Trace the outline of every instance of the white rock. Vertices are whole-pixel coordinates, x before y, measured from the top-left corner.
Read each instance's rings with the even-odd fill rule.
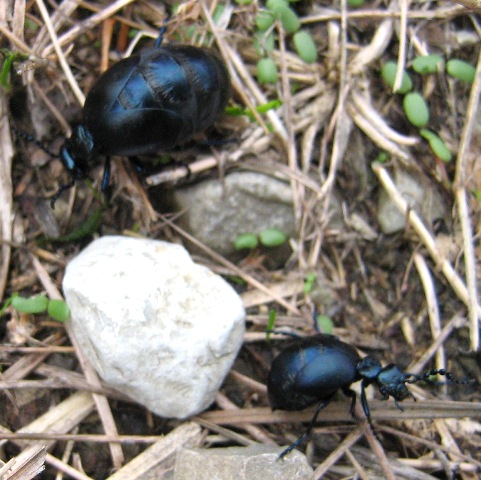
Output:
[[[64,294],[71,311],[73,331],[90,362],[105,381],[161,416],[182,418],[198,413],[210,405],[230,368],[243,341],[245,312],[240,297],[223,279],[205,267],[195,264],[183,247],[165,242],[108,235],[95,241],[68,264],[63,283]]]

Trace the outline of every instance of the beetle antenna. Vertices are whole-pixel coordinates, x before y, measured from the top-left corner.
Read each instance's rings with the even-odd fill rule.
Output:
[[[445,370],[446,369],[432,369],[420,375],[412,373],[406,373],[405,383],[413,384],[422,381],[429,381],[429,377],[436,375],[441,375],[446,377],[448,383],[463,384],[476,384],[478,383],[476,379],[467,378],[463,379],[457,379],[453,373]]]
[[[52,151],[41,142],[31,135],[26,132],[19,130],[14,126],[12,124],[12,130],[14,133],[16,137],[21,138],[27,142],[31,143],[35,145],[53,158],[59,158],[59,154],[55,153]]]

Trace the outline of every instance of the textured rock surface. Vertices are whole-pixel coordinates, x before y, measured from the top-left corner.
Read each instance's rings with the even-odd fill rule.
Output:
[[[174,192],[174,202],[177,210],[185,212],[181,218],[184,227],[198,239],[219,253],[229,255],[235,252],[234,241],[240,234],[251,233],[256,234],[267,228],[278,228],[289,236],[293,236],[295,229],[295,223],[292,194],[289,184],[263,174],[251,172],[237,172],[227,175],[223,181],[213,178],[191,186],[178,189]]]
[[[171,201],[175,210],[182,213],[179,219],[183,227],[197,239],[220,254],[230,257],[238,254],[234,246],[235,239],[242,234],[248,233],[257,234],[268,228],[277,228],[290,237],[297,237],[292,189],[290,184],[263,173],[243,171],[228,174],[222,179],[208,179],[173,191]],[[333,195],[327,212],[330,228],[337,228],[344,222],[340,201]],[[264,253],[279,257],[279,265],[273,268],[279,268],[292,252],[288,247],[285,251],[281,249]]]
[[[394,182],[396,186],[408,203],[416,212],[422,216],[427,225],[432,225],[433,221],[445,216],[445,209],[442,197],[428,181],[423,181],[422,177],[416,177],[412,176],[400,169],[397,169],[394,176]],[[383,233],[388,234],[394,233],[403,230],[406,224],[406,217],[399,212],[394,203],[389,197],[386,191],[382,189],[378,203],[378,213],[377,217]]]
[[[176,457],[174,480],[233,480],[267,480],[274,479],[313,480],[313,470],[309,465],[305,456],[296,450],[285,457],[282,461],[278,461],[278,456],[284,449],[260,444],[247,447],[238,447],[207,449],[186,448],[179,451]]]
[[[161,416],[183,418],[197,413],[208,407],[229,370],[242,343],[245,313],[239,296],[223,279],[206,268],[195,264],[183,247],[165,242],[124,237],[102,237],[92,243],[68,264],[63,284],[64,293],[72,313],[72,326],[79,343],[96,370],[104,380]]]

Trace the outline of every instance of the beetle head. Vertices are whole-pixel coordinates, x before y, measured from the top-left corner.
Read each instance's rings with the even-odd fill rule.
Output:
[[[380,391],[386,399],[391,396],[397,401],[401,401],[408,397],[414,398],[413,394],[410,391],[405,384],[408,381],[409,375],[406,375],[396,364],[389,364],[380,371],[377,376],[376,381]]]
[[[96,155],[94,141],[92,136],[86,127],[82,125],[77,125],[73,130],[72,136],[66,140],[59,153],[60,159],[64,167],[69,173],[73,180],[80,180],[87,177],[89,163],[93,160]]]

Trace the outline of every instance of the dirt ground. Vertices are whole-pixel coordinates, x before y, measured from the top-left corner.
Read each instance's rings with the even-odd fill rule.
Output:
[[[69,324],[58,323],[45,314],[21,314],[9,306],[0,317],[0,459],[18,467],[23,459],[33,472],[45,461],[46,469],[41,478],[104,479],[164,437],[166,445],[157,462],[167,478],[172,466],[172,450],[193,442],[203,447],[245,445],[253,441],[287,446],[302,433],[313,411],[272,412],[268,405],[265,385],[272,359],[287,341],[281,336],[266,342],[265,332],[271,311],[276,311],[276,327],[302,335],[313,335],[312,314],[315,308],[332,322],[334,334],[384,363],[396,363],[405,371],[420,373],[433,368],[446,368],[458,378],[481,379],[479,348],[480,302],[476,284],[480,277],[481,174],[479,97],[481,74],[477,68],[473,83],[450,77],[443,66],[435,74],[421,75],[411,67],[415,57],[431,53],[479,65],[480,35],[479,13],[453,2],[372,2],[356,8],[345,4],[304,1],[290,4],[316,44],[318,60],[307,65],[295,52],[292,38],[280,21],[273,25],[274,49],[268,53],[278,67],[278,82],[262,85],[256,78],[255,18],[262,3],[211,4],[189,1],[172,16],[171,6],[148,0],[92,3],[69,1],[60,4],[11,0],[0,6],[0,35],[5,59],[11,51],[25,54],[2,72],[0,100],[0,227],[1,231],[0,298],[3,304],[15,292],[26,298],[41,293],[60,299],[64,265],[94,237],[109,234],[137,235],[183,243],[187,237],[161,199],[164,190],[240,169],[270,173],[291,183],[297,227],[289,258],[279,268],[268,249],[255,250],[240,260],[226,259],[198,245],[196,260],[235,283],[247,309],[247,329],[244,346],[213,407],[189,421],[163,419],[128,401],[100,381],[71,340]],[[83,100],[100,73],[124,55],[152,45],[167,16],[165,41],[211,46],[229,66],[233,89],[229,112],[218,121],[211,135],[229,141],[208,146],[190,145],[171,154],[176,163],[138,175],[131,163],[118,157],[113,160],[111,201],[107,207],[99,190],[103,163],[92,167],[89,178],[62,195],[53,211],[48,200],[69,179],[58,158],[52,158],[81,116]],[[479,479],[481,467],[481,397],[477,385],[439,385],[419,383],[410,387],[418,401],[407,400],[401,412],[391,399],[383,403],[378,391],[369,403],[380,444],[365,423],[351,421],[347,397],[339,395],[320,416],[309,441],[301,446],[319,478]],[[405,68],[430,107],[428,128],[442,138],[453,159],[443,162],[404,115],[402,94],[394,94],[381,77],[381,65],[390,60]],[[435,196],[443,214],[435,218],[402,197],[393,180],[401,169],[422,184],[424,198]],[[405,219],[401,230],[383,234],[378,217],[381,192]],[[0,478],[33,479],[25,470],[4,478],[0,462]],[[256,108],[278,99],[282,105],[260,112]],[[141,471],[124,470],[122,479],[140,478]],[[27,132],[46,148],[42,148],[15,131]],[[202,427],[201,435],[193,435],[190,421]],[[178,433],[170,445],[168,433]],[[329,222],[335,212],[341,221]]]

